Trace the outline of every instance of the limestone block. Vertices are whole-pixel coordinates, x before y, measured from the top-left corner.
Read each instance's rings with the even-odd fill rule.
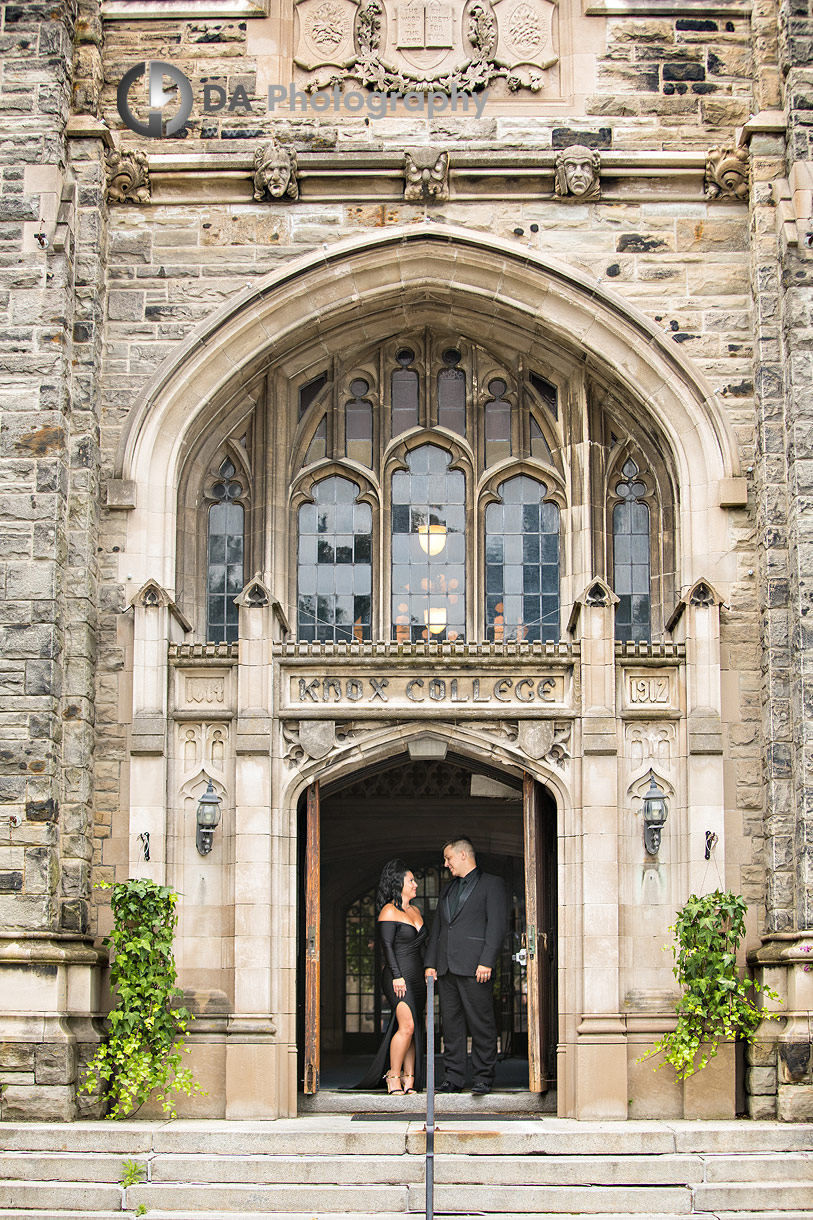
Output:
[[[28,1121],[71,1121],[75,1116],[74,1090],[71,1086],[59,1085],[7,1085],[0,1094],[0,1118],[5,1122]]]
[[[35,1066],[35,1080],[38,1085],[62,1085],[71,1083],[75,1077],[75,1054],[73,1046],[67,1043],[46,1043],[36,1047]]]
[[[746,1073],[746,1089],[749,1095],[775,1095],[776,1089],[776,1069],[772,1067],[749,1067]]]
[[[796,1084],[804,1082],[809,1075],[811,1066],[811,1042],[778,1043],[779,1077],[781,1084]]]
[[[753,1120],[772,1120],[776,1118],[777,1105],[775,1096],[750,1096],[747,1098],[748,1116]]]
[[[813,1120],[813,1085],[780,1085],[778,1089],[777,1115],[780,1120],[806,1122]]]
[[[711,1059],[705,1068],[684,1081],[684,1119],[709,1120],[732,1119],[736,1116],[736,1095],[735,1046],[731,1043],[719,1044],[717,1055]]]

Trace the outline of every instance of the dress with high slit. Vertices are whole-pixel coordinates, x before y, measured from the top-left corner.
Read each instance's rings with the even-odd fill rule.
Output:
[[[415,1067],[415,1089],[422,1089],[424,1085],[424,1016],[426,1001],[426,988],[423,963],[427,933],[425,924],[418,928],[410,922],[383,920],[378,922],[377,929],[384,963],[381,980],[383,993],[391,1008],[391,1017],[385,1034],[374,1061],[362,1080],[355,1087],[364,1091],[387,1086],[383,1078],[390,1068],[389,1051],[392,1038],[397,1029],[396,1007],[399,1002],[406,1002],[412,1010],[416,1058]],[[406,985],[406,994],[399,999],[394,993],[393,978],[404,978]]]

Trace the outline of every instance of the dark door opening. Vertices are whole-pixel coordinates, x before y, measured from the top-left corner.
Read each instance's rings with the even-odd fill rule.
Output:
[[[381,966],[375,937],[375,890],[381,867],[390,858],[401,857],[420,881],[417,903],[430,924],[445,878],[442,868],[442,843],[454,834],[466,834],[474,841],[480,866],[503,877],[510,902],[510,926],[495,980],[500,1060],[497,1086],[528,1088],[529,1021],[536,1034],[536,1092],[552,1086],[556,1060],[555,986],[544,995],[539,987],[539,970],[527,956],[534,945],[551,955],[543,977],[554,980],[555,867],[546,850],[529,871],[536,884],[536,922],[529,941],[526,931],[526,849],[528,812],[521,781],[450,755],[444,761],[398,759],[337,785],[322,787],[320,803],[319,973],[318,1012],[306,1011],[305,977],[312,974],[313,925],[305,919],[305,883],[315,873],[306,848],[308,819],[303,799],[300,838],[299,1009],[300,1085],[305,1077],[304,1046],[321,1045],[321,1088],[348,1087],[360,1078],[382,1035],[390,1015],[379,985]],[[532,839],[555,844],[555,806],[545,790],[536,789],[534,824],[544,830]],[[440,1023],[436,1012],[436,1030],[440,1046]]]

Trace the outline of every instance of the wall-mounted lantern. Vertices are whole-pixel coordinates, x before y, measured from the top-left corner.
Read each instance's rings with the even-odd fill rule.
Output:
[[[652,771],[650,771],[650,786],[643,798],[644,843],[647,853],[652,856],[657,856],[660,846],[662,829],[667,819],[668,813],[666,794],[659,786]]]
[[[205,855],[211,852],[213,843],[213,834],[221,819],[221,799],[214,790],[211,780],[209,778],[207,788],[198,802],[196,819],[197,823],[196,840],[196,846],[199,853]]]

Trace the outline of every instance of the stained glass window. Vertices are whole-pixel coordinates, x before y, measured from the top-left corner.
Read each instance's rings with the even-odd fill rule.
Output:
[[[347,456],[366,466],[372,466],[372,445],[373,411],[371,402],[363,396],[369,392],[369,384],[364,378],[357,378],[350,383],[350,391],[355,397],[345,405],[346,450]]]
[[[507,383],[498,377],[489,382],[488,389],[493,398],[485,403],[485,459],[488,466],[509,456],[511,452],[511,404],[502,397],[507,391]]]
[[[234,600],[244,587],[244,509],[236,500],[243,495],[242,484],[234,478],[236,471],[232,462],[227,458],[219,468],[220,478],[213,484],[212,493],[218,502],[210,506],[208,516],[207,559],[207,640],[213,642],[233,642],[237,640],[239,612]]]
[[[412,451],[407,458],[408,471],[395,471],[392,478],[392,637],[401,642],[428,640],[459,640],[465,635],[465,478],[462,472],[449,469],[451,454],[434,445],[425,445]]]
[[[619,598],[615,621],[615,638],[621,641],[650,641],[651,635],[650,514],[648,505],[641,500],[646,494],[646,485],[637,478],[639,471],[637,464],[630,458],[621,468],[625,481],[618,484],[615,489],[622,502],[614,506],[612,519],[613,543],[614,590]]]
[[[392,435],[397,436],[417,426],[419,422],[419,381],[418,374],[411,366],[415,359],[415,352],[410,348],[402,348],[395,354],[399,367],[393,371],[391,379],[392,411]]]
[[[299,511],[298,564],[298,639],[306,641],[350,641],[371,639],[372,546],[372,512],[369,505],[355,502],[359,492],[358,485],[344,478],[332,477],[319,482],[314,489],[314,503],[301,505]]]
[[[508,640],[559,640],[559,510],[556,504],[545,501],[546,485],[521,474],[503,483],[498,490],[503,502],[488,505],[485,516],[486,530],[486,638],[497,642]]]
[[[465,409],[466,405],[466,372],[457,366],[462,358],[460,351],[455,348],[448,348],[441,354],[445,367],[439,371],[437,380],[438,394],[438,424],[462,436],[466,435]]]

